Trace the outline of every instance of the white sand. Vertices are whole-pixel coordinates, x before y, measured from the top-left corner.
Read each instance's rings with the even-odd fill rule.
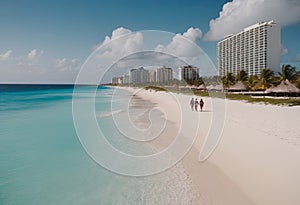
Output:
[[[191,122],[198,119],[201,114],[201,123],[197,140],[190,152],[185,156],[182,162],[187,172],[193,180],[193,184],[200,192],[205,201],[205,204],[270,204],[274,205],[279,204],[287,204],[292,205],[300,204],[300,128],[299,123],[300,107],[285,107],[266,105],[253,104],[237,101],[226,100],[226,120],[221,139],[216,149],[207,161],[203,162],[198,161],[199,151],[211,126],[212,120],[212,114],[217,111],[212,107],[210,98],[203,98],[205,102],[204,110],[209,112],[196,113],[189,110],[189,101],[191,96],[179,94],[171,94],[163,92],[152,92],[143,90],[137,93],[138,96],[156,103],[158,107],[165,112],[166,118],[172,121],[179,127],[181,118],[176,99],[182,105],[186,105],[181,111],[188,113]],[[165,147],[175,138],[169,134],[169,138],[159,139],[155,144]]]

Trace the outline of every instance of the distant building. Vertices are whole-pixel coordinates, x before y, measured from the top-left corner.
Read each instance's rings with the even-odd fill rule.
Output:
[[[137,83],[135,84],[143,83],[147,83],[149,78],[149,71],[145,69],[142,67],[141,67],[137,69],[131,69],[130,72],[130,83]]]
[[[128,75],[123,75],[123,84],[129,84],[130,82],[130,76]]]
[[[152,70],[149,70],[149,77],[148,82],[153,83],[155,83],[157,80],[156,71]]]
[[[113,77],[112,80],[112,84],[123,84],[123,77]]]
[[[243,31],[237,34],[233,35],[226,36],[222,41],[218,42],[217,49],[217,60],[219,75],[224,76],[229,72],[237,75],[240,70],[244,70],[250,75],[259,75],[262,69],[267,68],[271,69],[278,72],[280,68],[280,59],[281,45],[280,41],[281,37],[281,30],[280,26],[272,21],[268,22],[261,22],[244,29]]]
[[[172,68],[162,67],[163,68],[158,68],[156,74],[157,72],[157,82],[160,83],[166,83],[172,80],[173,80],[173,72]]]
[[[141,66],[138,70],[140,71],[141,79],[141,83],[147,83],[149,79],[149,71],[145,69],[142,67]]]
[[[179,68],[179,80],[198,80],[199,78],[199,68],[189,65],[188,66],[184,66]]]
[[[140,82],[140,77],[139,73],[137,69],[131,69],[130,72],[130,83],[136,83]]]

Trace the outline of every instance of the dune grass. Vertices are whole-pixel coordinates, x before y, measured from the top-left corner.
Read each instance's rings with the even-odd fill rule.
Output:
[[[276,105],[294,106],[299,106],[300,104],[300,99],[288,98],[290,99],[274,98],[268,98],[264,97],[258,98],[254,98],[249,95],[236,94],[232,94],[226,93],[226,98],[232,100],[241,100],[246,101],[252,103],[260,103]]]

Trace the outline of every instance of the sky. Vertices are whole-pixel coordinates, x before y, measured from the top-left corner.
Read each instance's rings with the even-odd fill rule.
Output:
[[[282,26],[282,36],[281,40],[282,48],[281,63],[288,63],[294,66],[300,67],[300,45],[299,41],[300,25],[300,0],[294,0],[124,0],[96,1],[88,0],[84,1],[68,0],[53,1],[47,0],[0,0],[0,83],[24,82],[29,83],[73,83],[82,65],[92,53],[106,43],[111,43],[114,39],[123,35],[130,35],[135,37],[126,40],[119,45],[105,46],[112,56],[117,54],[123,57],[130,51],[137,51],[143,47],[145,37],[139,31],[148,30],[168,31],[174,34],[174,38],[169,38],[170,42],[165,41],[165,45],[154,45],[156,51],[164,51],[168,50],[173,54],[180,54],[179,49],[189,53],[190,51],[179,38],[186,38],[198,45],[208,56],[216,64],[216,43],[226,35],[239,32],[244,28],[260,21],[266,21],[273,20]]]

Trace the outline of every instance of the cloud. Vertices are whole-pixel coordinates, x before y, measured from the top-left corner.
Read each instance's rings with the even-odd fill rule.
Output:
[[[200,75],[210,76],[211,75],[216,75],[217,73],[216,69],[211,60],[206,54],[196,43],[198,39],[201,39],[202,35],[202,31],[198,28],[192,28],[192,27],[182,34],[176,34],[172,39],[170,43],[166,45],[159,44],[155,49],[156,52],[167,53],[171,55],[175,58],[170,61],[175,65],[170,67],[178,66],[179,67],[187,64],[196,66],[196,67],[200,68]],[[170,59],[170,57],[162,55],[162,58]]]
[[[288,49],[286,48],[282,45],[281,46],[281,56],[287,55],[288,53]]]
[[[3,54],[0,54],[0,60],[5,60],[9,59],[12,55],[12,51],[10,50],[9,50]]]
[[[191,40],[192,41],[196,42],[198,40],[196,39],[200,39],[202,36],[202,31],[198,28],[196,28],[190,27],[187,31],[183,33],[183,36]]]
[[[97,46],[96,50],[98,50],[99,51],[97,55],[98,58],[105,59],[110,59],[118,56],[119,57],[124,57],[130,54],[131,53],[136,52],[142,50],[143,46],[143,36],[140,32],[134,33],[131,30],[122,27],[115,29],[112,33],[111,38],[110,36],[106,36],[103,42]]]
[[[188,30],[181,34],[177,34],[172,38],[171,42],[165,42],[165,44],[154,44],[150,46],[145,44],[144,40],[147,41],[144,37],[144,33],[138,32],[135,33],[128,29],[121,27],[114,30],[111,35],[104,38],[103,42],[94,47],[96,51],[96,58],[102,62],[96,65],[101,66],[107,65],[103,62],[115,62],[119,68],[128,68],[140,65],[151,64],[158,62],[176,62],[173,60],[169,60],[175,57],[167,56],[162,53],[168,53],[176,57],[186,58],[186,57],[190,58],[199,55],[199,48],[196,43],[202,36],[202,32],[199,28],[195,28],[191,27]],[[153,49],[158,54],[150,54],[143,51],[148,51]],[[167,35],[163,31],[160,35]],[[132,59],[133,56],[136,57],[138,56],[138,59]],[[182,59],[178,61],[182,64]],[[153,33],[157,35],[157,31]],[[145,37],[146,38],[148,37],[149,33]],[[118,62],[113,61],[118,59]],[[138,52],[140,54],[134,54]]]
[[[72,58],[74,59],[69,60],[66,58],[61,58],[63,59],[59,59],[55,60],[55,64],[57,68],[58,68],[60,72],[67,71],[71,71],[78,68],[79,67],[79,63],[77,58]]]
[[[112,35],[110,39],[113,40],[121,36],[132,34],[132,31],[128,29],[121,27],[120,27],[116,29],[112,32]],[[107,37],[106,35],[107,39],[109,39],[108,35]]]
[[[142,52],[144,48],[144,35],[140,32],[133,32],[129,29],[120,27],[112,31],[111,35],[105,36],[104,40],[99,44],[93,47],[94,52],[87,62],[84,64],[83,68],[80,73],[80,78],[77,79],[79,83],[94,83],[98,82],[99,78],[103,75],[109,71],[106,70],[110,69],[113,64],[121,65],[120,60],[130,55],[138,52]],[[126,69],[130,69],[123,64],[121,64],[125,67],[120,68],[124,73]]]
[[[177,34],[173,37],[171,42],[167,45],[166,46],[159,44],[155,49],[155,51],[160,52],[167,52],[177,57],[182,57],[180,58],[196,56],[198,53],[198,46],[195,44],[197,40],[201,38],[202,36],[202,31],[198,28],[192,28],[192,27],[182,34]]]
[[[298,53],[294,58],[295,63],[296,62],[300,62],[300,53]]]
[[[165,32],[152,32],[159,37],[142,32],[133,32],[129,29],[121,27],[112,31],[111,35],[106,36],[101,43],[96,46],[95,51],[90,57],[92,60],[85,61],[85,71],[81,82],[98,82],[101,75],[114,64],[116,68],[111,71],[117,71],[123,74],[130,68],[142,65],[147,66],[160,66],[164,65],[172,67],[178,66],[184,64],[182,60],[199,56],[199,48],[196,43],[202,36],[202,31],[198,28],[190,28],[181,34],[178,34],[174,36]],[[62,57],[57,59],[49,58],[45,55],[43,50],[33,49],[29,52],[18,57],[12,57],[12,50],[0,55],[0,59],[9,59],[0,61],[0,82],[75,82],[75,80],[81,65],[76,58],[71,59]],[[169,51],[162,53],[146,53],[149,51],[153,51],[154,48],[157,51]],[[190,61],[185,61],[191,64],[194,64]],[[176,57],[187,57],[185,58],[178,58]],[[163,53],[172,54],[167,55]]]
[[[28,53],[27,58],[30,60],[35,60],[42,56],[44,53],[44,51],[42,50],[38,51],[40,50],[35,49],[33,50],[32,50]]]
[[[75,58],[71,59],[63,58],[55,60],[46,56],[43,56],[44,51],[35,49],[30,51],[30,52],[20,56],[12,56],[12,52],[7,52],[0,55],[0,82],[13,82],[48,83],[52,83],[56,82],[61,83],[71,83],[75,82],[76,77],[78,73],[80,66],[79,60]]]
[[[300,1],[296,0],[234,0],[231,2],[229,2],[223,5],[223,8],[219,15],[216,19],[212,19],[209,24],[210,28],[208,32],[204,35],[204,40],[211,41],[216,41],[221,39],[225,36],[230,34],[237,33],[241,31],[246,27],[261,21],[268,21],[273,20],[282,26],[285,26],[296,23],[300,21]]]

